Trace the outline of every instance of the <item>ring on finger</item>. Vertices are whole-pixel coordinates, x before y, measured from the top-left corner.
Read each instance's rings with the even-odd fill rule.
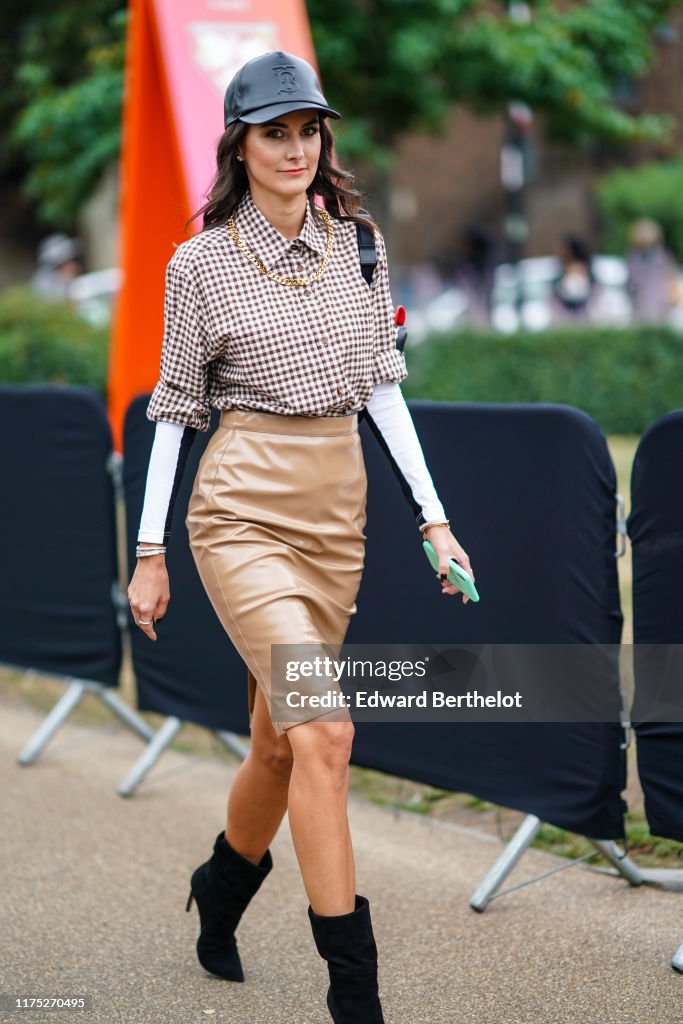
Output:
[[[152,619],[148,620],[143,620],[142,619],[138,620],[138,625],[148,625],[152,624],[153,620]]]

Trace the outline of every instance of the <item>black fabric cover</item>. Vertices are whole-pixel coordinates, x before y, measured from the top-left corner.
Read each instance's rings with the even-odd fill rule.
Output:
[[[680,670],[680,657],[669,659],[660,644],[683,645],[683,601],[681,597],[681,581],[683,577],[683,410],[665,415],[651,425],[642,437],[636,453],[631,480],[631,511],[628,521],[628,531],[632,543],[635,664],[635,694],[633,714],[639,775],[644,794],[646,815],[652,834],[683,842],[683,722],[637,719],[637,706],[648,680],[659,677],[662,686],[680,702],[683,686]]]
[[[112,685],[118,684],[121,653],[120,633],[116,621],[112,590],[118,579],[113,482],[106,465],[113,447],[106,411],[98,395],[86,389],[50,386],[0,386],[0,433],[3,438],[0,475],[4,492],[0,507],[0,542],[2,546],[0,582],[0,662]]]
[[[451,517],[453,530],[472,558],[482,599],[478,606],[443,596],[421,548],[421,537],[397,479],[366,422],[360,427],[369,480],[366,569],[347,640],[351,643],[619,643],[622,623],[615,560],[615,475],[603,435],[591,419],[575,409],[559,406],[465,405],[411,401],[410,406],[438,490]],[[621,729],[612,725],[410,724],[357,723],[353,762],[474,795],[541,816],[542,820],[597,838],[623,837],[621,790],[625,787],[625,757],[619,749]],[[168,560],[171,592],[169,612],[159,627],[157,645],[134,629],[133,648],[141,708],[170,714],[211,727],[246,732],[246,670],[222,629],[204,593],[189,550],[184,520],[197,464],[210,434],[198,434],[176,503]],[[145,418],[147,396],[139,396],[127,413],[125,432],[125,470],[130,565],[138,529],[147,464],[155,426]]]
[[[369,485],[366,569],[346,642],[463,644],[494,643],[619,644],[622,626],[615,552],[615,473],[605,440],[597,425],[581,411],[561,405],[459,404],[412,401],[410,407],[438,493],[451,520],[451,529],[470,556],[482,601],[463,605],[460,598],[443,596],[423,552],[420,535],[394,475],[365,423],[362,428]],[[533,813],[548,822],[594,838],[622,838],[626,763],[620,726],[607,724],[477,723],[410,724],[356,722],[354,762]],[[616,669],[612,686],[619,689]]]
[[[133,663],[137,681],[139,709],[174,716],[217,730],[222,729],[248,734],[247,687],[247,669],[225,632],[204,590],[191,554],[185,522],[189,498],[201,456],[219,420],[219,411],[213,410],[209,432],[196,432],[176,498],[166,556],[171,598],[166,616],[156,625],[157,641],[152,641],[133,623],[130,615]],[[150,395],[140,395],[128,407],[124,425],[124,484],[126,503],[128,561],[131,577],[136,564],[135,550],[140,522],[149,457],[154,438],[155,424],[145,417]]]

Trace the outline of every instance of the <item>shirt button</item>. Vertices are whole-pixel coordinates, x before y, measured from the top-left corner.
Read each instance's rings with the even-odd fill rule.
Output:
[[[346,392],[346,388],[342,386],[341,385],[338,389],[338,393],[341,397],[342,396],[347,393]]]
[[[303,293],[306,298],[307,296],[307,298],[311,296],[311,291],[309,288],[305,288]]]
[[[321,344],[325,346],[327,346],[329,342],[329,339],[326,337],[322,337],[320,340]]]
[[[304,270],[304,266],[303,263],[298,263],[296,266],[296,268],[298,272],[302,272]]]

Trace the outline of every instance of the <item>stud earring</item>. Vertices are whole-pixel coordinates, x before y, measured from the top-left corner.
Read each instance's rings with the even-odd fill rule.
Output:
[[[241,162],[243,161],[243,157],[239,155],[237,155],[237,160]]]

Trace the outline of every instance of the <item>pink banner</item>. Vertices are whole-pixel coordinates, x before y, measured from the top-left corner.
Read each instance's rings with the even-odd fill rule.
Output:
[[[230,79],[244,62],[268,51],[282,49],[314,62],[312,42],[303,0],[153,0],[163,67],[189,200],[193,213],[203,202],[214,172],[216,144],[223,130],[223,96]]]

